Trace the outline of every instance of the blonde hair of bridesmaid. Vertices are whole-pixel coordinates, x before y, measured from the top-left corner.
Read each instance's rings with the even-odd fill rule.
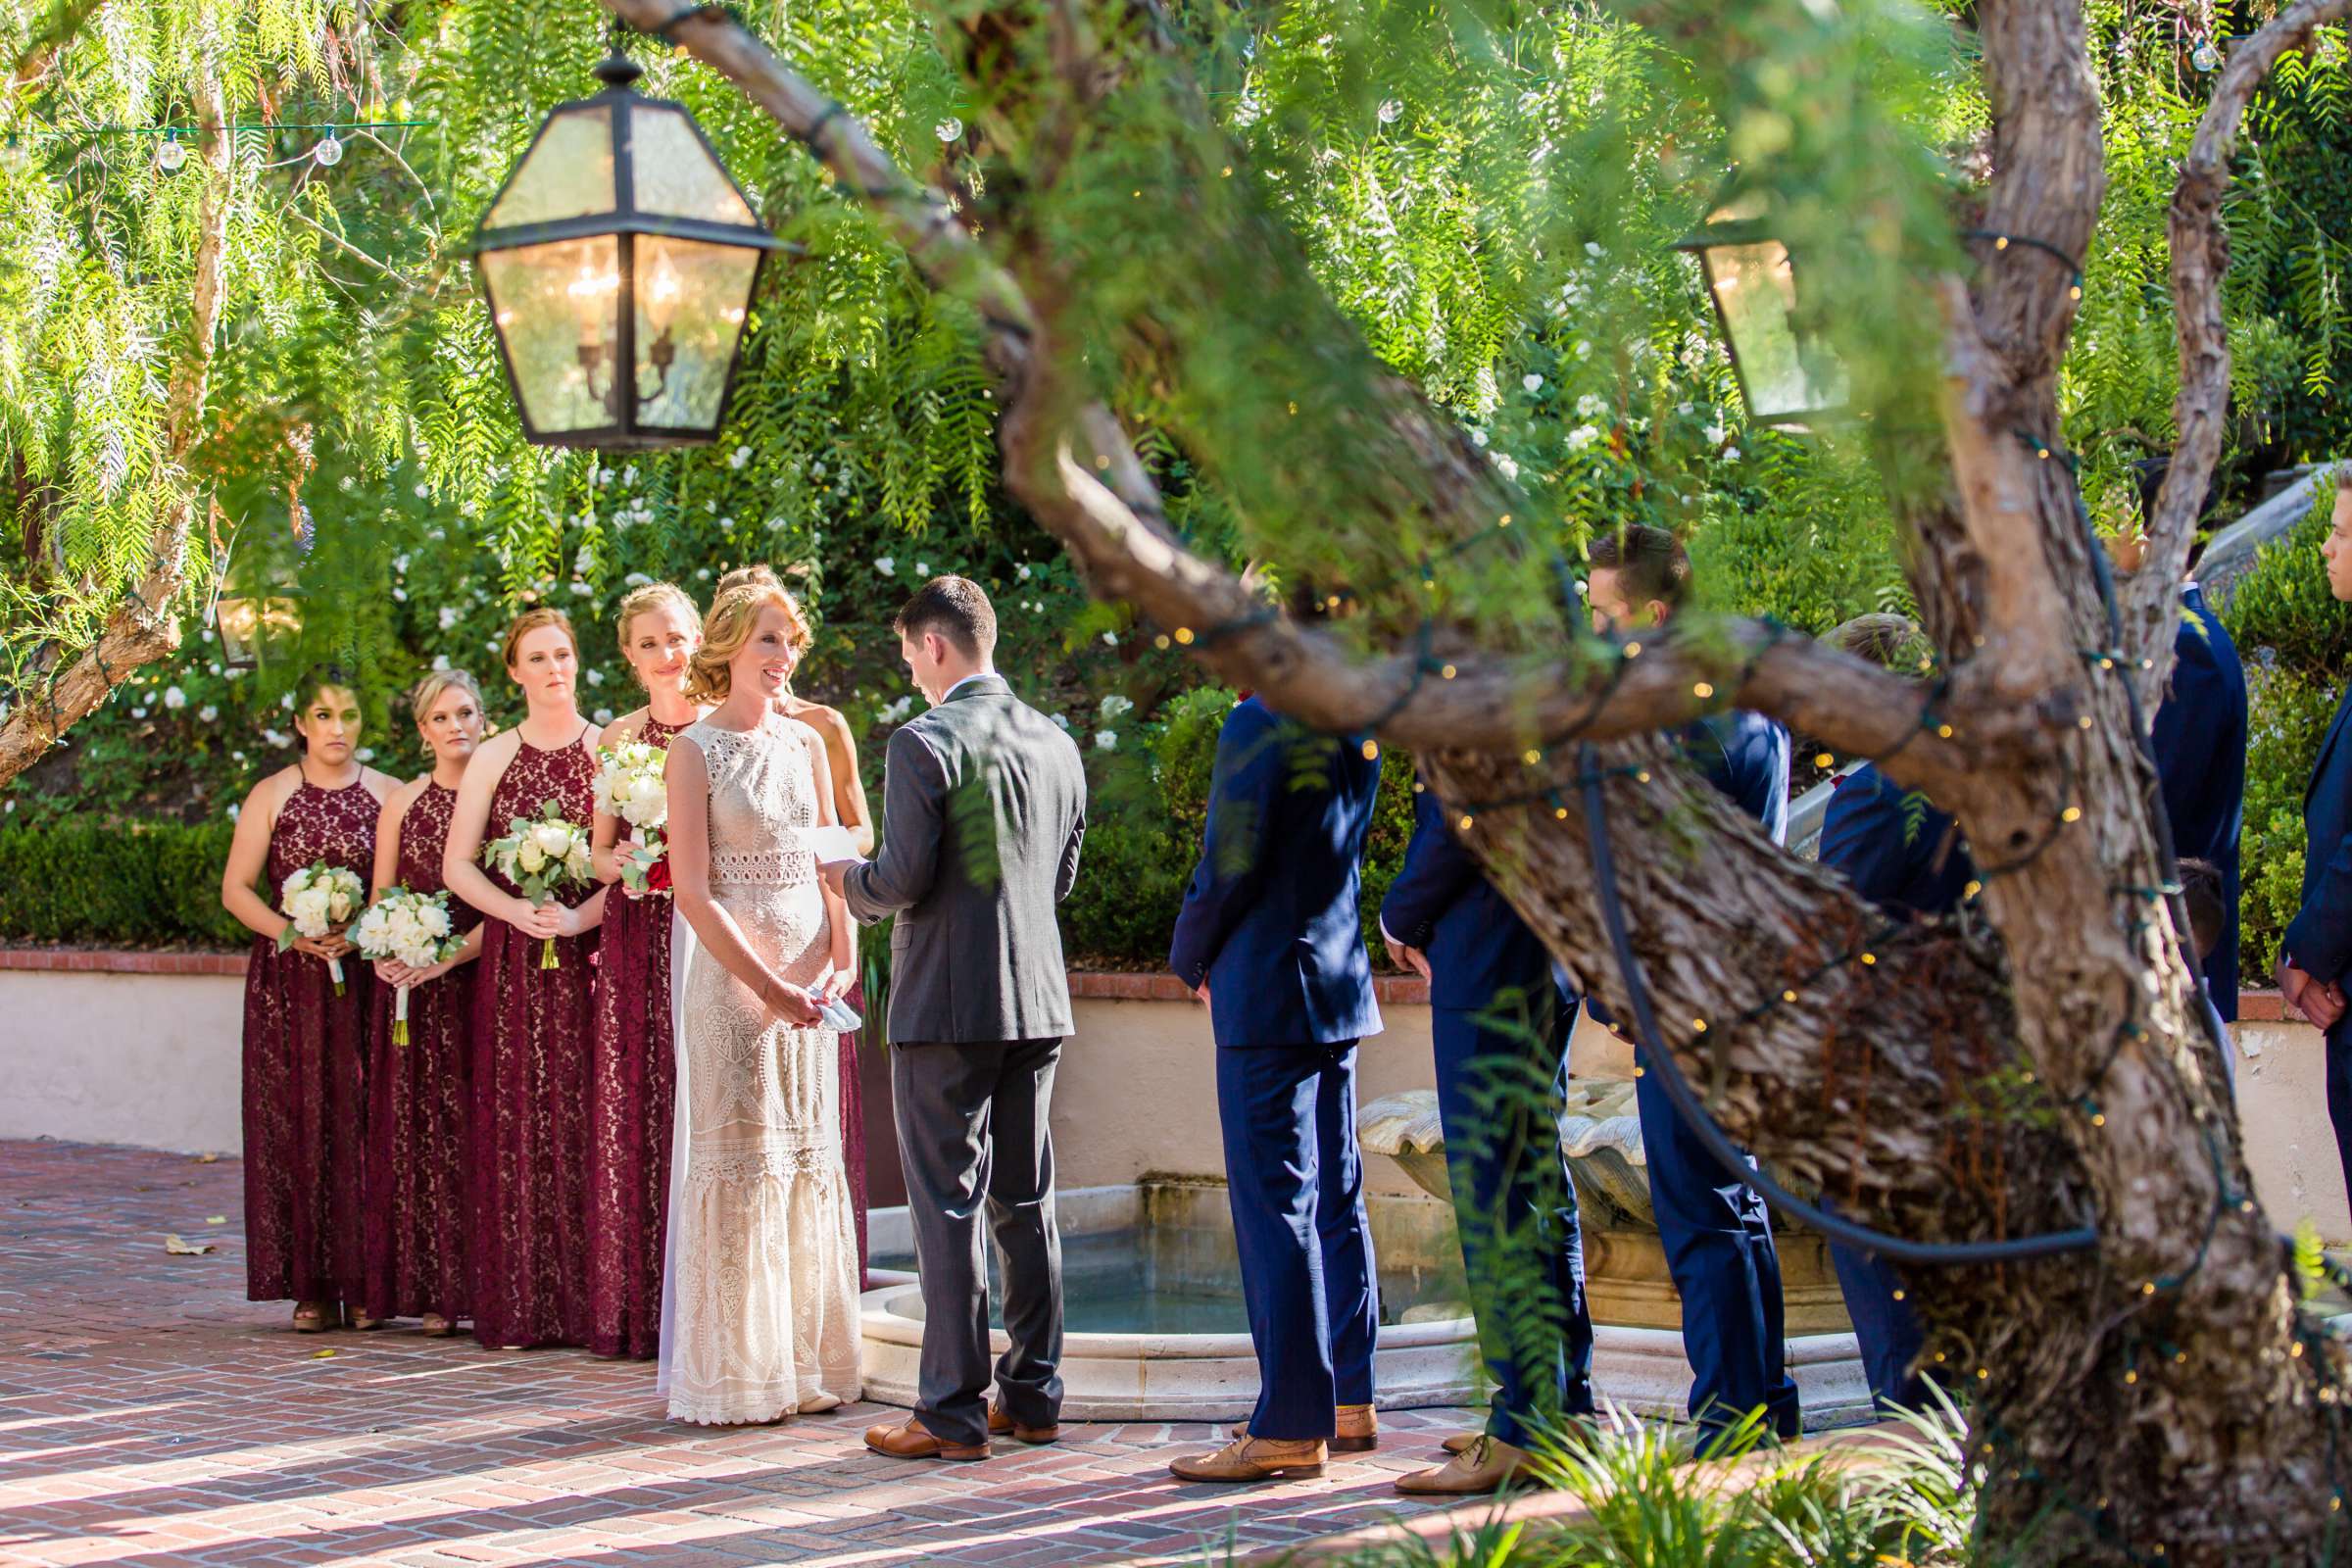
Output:
[[[686,682],[686,696],[699,703],[722,703],[731,690],[730,661],[751,640],[761,611],[772,606],[784,611],[788,623],[788,644],[797,652],[805,652],[814,638],[806,615],[791,595],[779,586],[753,580],[730,588],[719,594],[706,621],[704,641],[691,658]]]

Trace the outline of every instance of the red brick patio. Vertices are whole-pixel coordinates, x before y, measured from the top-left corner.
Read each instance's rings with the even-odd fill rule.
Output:
[[[1424,1463],[1458,1414],[1414,1411],[1387,1418],[1383,1452],[1336,1462],[1322,1481],[1239,1491],[1174,1485],[1163,1472],[1170,1454],[1210,1441],[1204,1425],[1078,1426],[1054,1448],[1005,1448],[984,1465],[909,1465],[866,1453],[858,1437],[884,1409],[872,1404],[772,1427],[715,1433],[666,1424],[647,1364],[601,1361],[582,1352],[485,1353],[469,1340],[428,1341],[411,1329],[295,1337],[284,1305],[244,1301],[239,1162],[48,1142],[0,1142],[0,1564],[1044,1564],[1224,1562],[1226,1540],[1249,1551],[1417,1511],[1389,1488],[1394,1474]],[[203,1257],[167,1255],[166,1233],[218,1247]]]

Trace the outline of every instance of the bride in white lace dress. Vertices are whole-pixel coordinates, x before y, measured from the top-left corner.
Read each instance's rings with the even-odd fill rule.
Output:
[[[688,689],[714,710],[677,736],[669,751],[667,837],[675,902],[699,946],[679,1006],[678,1144],[675,1152],[660,1378],[672,1419],[709,1424],[762,1422],[858,1398],[858,1258],[838,1124],[837,1034],[815,1026],[818,1003],[847,991],[854,968],[853,931],[837,897],[824,891],[800,830],[834,822],[829,774],[816,733],[770,710],[810,633],[797,607],[780,589],[753,586],[724,593],[711,610]]]

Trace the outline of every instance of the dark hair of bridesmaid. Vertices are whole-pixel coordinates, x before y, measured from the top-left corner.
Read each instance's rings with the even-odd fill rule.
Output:
[[[331,662],[322,662],[310,666],[294,690],[295,732],[298,750],[306,756],[309,750],[309,739],[302,720],[322,696],[337,691],[357,696],[357,682],[341,666]]]
[[[518,647],[522,638],[530,632],[544,626],[560,627],[571,645],[575,661],[580,652],[576,634],[567,616],[559,609],[543,606],[521,612],[510,625],[502,646],[502,661],[511,670],[515,663]]]

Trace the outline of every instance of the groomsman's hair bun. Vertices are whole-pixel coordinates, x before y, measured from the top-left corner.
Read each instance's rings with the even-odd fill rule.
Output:
[[[997,638],[997,618],[987,595],[978,584],[962,576],[948,575],[934,578],[915,591],[897,615],[893,627],[905,638],[915,638],[929,632],[940,636],[967,658],[984,661],[991,659]]]
[[[778,585],[754,581],[730,588],[718,595],[704,625],[705,639],[690,659],[685,689],[687,697],[699,703],[721,703],[731,692],[730,660],[752,639],[761,611],[772,606],[784,611],[789,624],[788,641],[796,651],[805,651],[814,638],[807,617],[793,597]]]
[[[576,661],[581,654],[576,634],[568,618],[561,609],[543,606],[524,611],[511,623],[502,647],[502,661],[510,669],[514,665],[520,641],[531,631],[550,625],[561,628],[572,648]]]
[[[1620,588],[1629,603],[1639,606],[1654,600],[1678,610],[1689,595],[1692,567],[1684,545],[1669,530],[1645,524],[1628,524],[1596,534],[1587,547],[1588,565],[1620,572]]]
[[[676,585],[666,582],[652,582],[633,589],[620,601],[617,615],[617,635],[620,648],[624,655],[628,652],[631,623],[637,615],[661,607],[674,608],[699,631],[702,625],[701,612],[690,597]],[[729,586],[729,580],[741,573],[731,573],[719,582],[721,593]]]
[[[422,721],[443,694],[453,687],[463,690],[473,698],[477,708],[486,707],[477,681],[468,671],[455,666],[428,672],[412,689],[409,699],[412,713],[418,722]]]

